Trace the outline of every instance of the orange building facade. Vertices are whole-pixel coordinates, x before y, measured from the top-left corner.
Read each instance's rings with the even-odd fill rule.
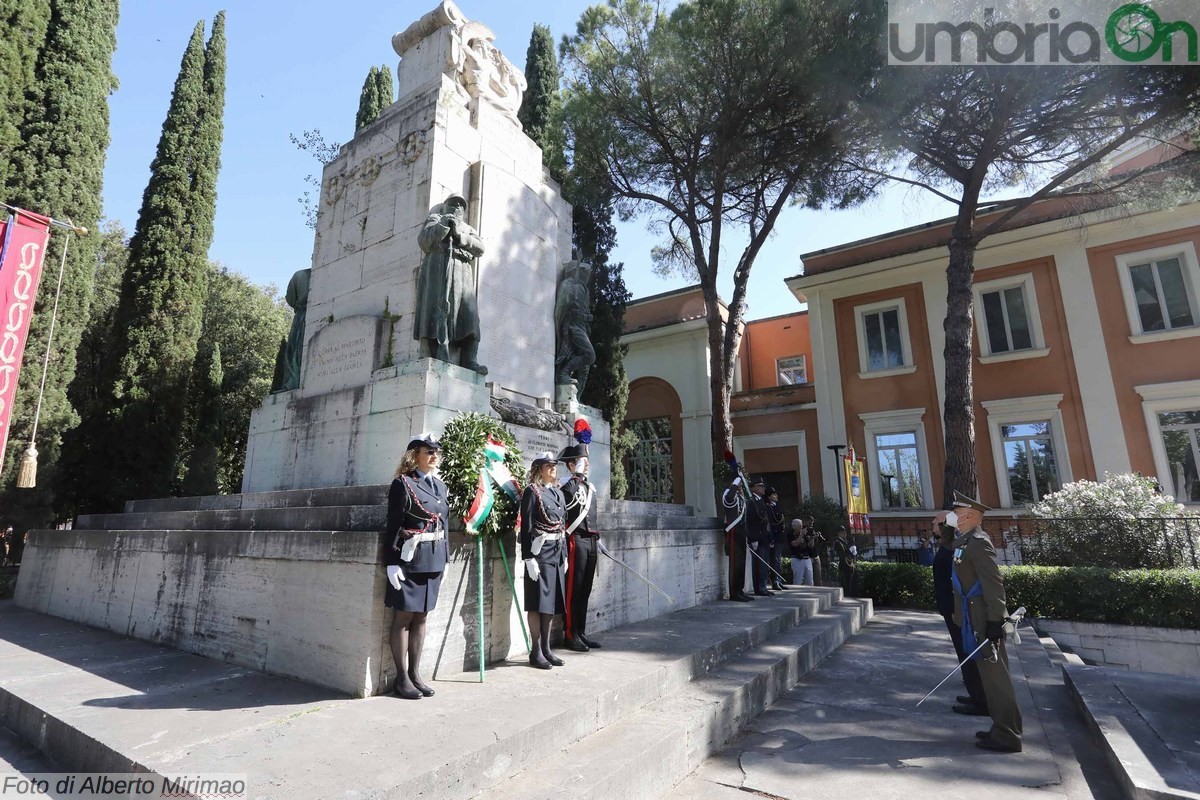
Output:
[[[977,253],[974,290],[973,385],[979,499],[998,510],[996,516],[1013,516],[1066,482],[1134,471],[1157,478],[1166,492],[1189,506],[1200,502],[1200,201],[1142,213],[1112,207],[1080,212],[1058,201],[1046,201],[1022,213],[1007,229],[984,240]],[[947,220],[805,255],[804,273],[785,281],[799,303],[795,313],[746,323],[733,402],[735,443],[749,472],[766,474],[789,498],[818,493],[839,497],[831,445],[851,445],[866,462],[872,519],[921,524],[941,505],[943,480],[944,333]],[[681,486],[669,499],[710,509],[712,492],[707,391],[708,360],[702,300],[695,288],[634,302],[629,319],[656,320],[654,327],[626,328],[632,366],[629,420],[670,418],[672,486]],[[655,393],[671,389],[679,403],[668,407]],[[912,544],[884,541],[876,555]]]

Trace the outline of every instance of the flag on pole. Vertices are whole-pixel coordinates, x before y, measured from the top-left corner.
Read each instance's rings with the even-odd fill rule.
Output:
[[[15,210],[0,225],[0,465],[3,464],[9,433],[9,426],[38,285],[41,276],[44,253],[49,236],[50,219],[27,211]]]
[[[869,507],[865,459],[857,457],[852,444],[844,458],[844,477],[846,484],[847,507],[851,534],[865,535],[870,533]]]

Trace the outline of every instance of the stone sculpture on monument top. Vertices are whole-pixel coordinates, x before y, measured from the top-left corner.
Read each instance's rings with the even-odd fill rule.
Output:
[[[323,173],[298,383],[268,397],[251,419],[243,491],[387,483],[413,430],[441,431],[449,420],[465,411],[503,416],[525,452],[562,449],[575,415],[587,416],[593,428],[592,481],[606,492],[608,430],[599,414],[559,391],[557,294],[571,247],[571,208],[542,164],[542,151],[522,130],[517,114],[526,84],[521,71],[496,48],[494,34],[446,0],[391,39],[397,56],[398,99],[340,149]],[[577,330],[583,316],[570,312],[570,380],[587,379]],[[579,301],[570,291],[563,297],[577,307]]]

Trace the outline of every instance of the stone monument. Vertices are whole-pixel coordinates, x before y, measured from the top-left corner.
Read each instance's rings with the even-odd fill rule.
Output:
[[[462,410],[502,416],[526,453],[563,448],[576,415],[586,416],[593,429],[592,480],[607,495],[609,432],[598,411],[579,405],[574,394],[556,393],[556,300],[571,246],[571,208],[543,166],[540,149],[522,130],[516,116],[526,83],[522,73],[494,46],[495,34],[446,0],[391,40],[398,57],[399,99],[345,145],[323,172],[298,386],[269,395],[251,419],[243,492],[388,483],[413,431],[438,431]],[[429,309],[435,293],[421,283],[428,252],[438,253],[458,281],[442,312]],[[425,323],[441,315],[444,328],[451,308],[456,322],[442,333]]]

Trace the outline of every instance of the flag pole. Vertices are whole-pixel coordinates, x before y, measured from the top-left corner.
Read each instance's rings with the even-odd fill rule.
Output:
[[[54,226],[67,229],[77,234],[84,235],[89,234],[89,229],[82,226],[76,226],[73,222],[67,221],[62,221],[24,209],[13,206],[6,203],[0,202],[0,206],[14,213],[21,212],[41,216],[50,222]]]

